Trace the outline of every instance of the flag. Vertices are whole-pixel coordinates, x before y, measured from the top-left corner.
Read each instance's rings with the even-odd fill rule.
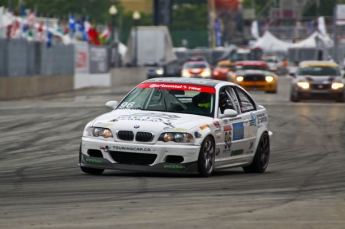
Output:
[[[88,40],[88,36],[86,35],[88,35],[85,30],[84,23],[84,19],[80,20],[79,19],[76,23],[76,30],[81,33],[82,37],[83,40],[86,41]]]
[[[259,32],[258,25],[257,21],[253,21],[251,25],[251,34],[253,38],[258,39],[259,39]]]
[[[48,28],[47,31],[47,46],[49,49],[52,45],[53,34],[52,33]]]
[[[16,20],[18,19],[14,19],[13,23],[8,27],[10,31],[9,32],[9,38],[16,38],[20,32],[19,33],[20,29],[20,23]]]
[[[27,34],[27,39],[28,41],[32,41],[33,39],[33,32],[31,28],[29,28]]]
[[[29,13],[28,17],[27,18],[28,25],[32,28],[34,28],[34,27],[36,20],[36,11],[35,13],[36,9],[35,11]]]
[[[76,23],[74,19],[73,15],[69,15],[69,31],[70,37],[74,37],[73,36],[76,30]]]
[[[89,19],[85,19],[84,24],[84,28],[86,33],[88,33],[89,29],[92,27],[89,21],[87,20]]]
[[[110,36],[110,32],[111,32],[110,26],[105,26],[105,28],[103,32],[101,33],[100,37],[104,39],[108,38]]]
[[[88,33],[89,39],[89,43],[91,44],[98,45],[100,44],[98,39],[98,35],[97,31],[93,28],[90,28]]]
[[[37,30],[38,40],[41,42],[45,41],[44,40],[43,32],[44,30],[43,31],[44,22],[42,19],[39,24],[39,26]]]

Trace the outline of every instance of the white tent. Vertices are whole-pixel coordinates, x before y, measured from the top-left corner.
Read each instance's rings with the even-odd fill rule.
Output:
[[[271,52],[280,51],[287,52],[289,47],[291,47],[292,43],[285,42],[280,40],[268,31],[266,31],[263,36],[258,39],[253,45],[252,47],[255,48],[260,48],[265,52]]]
[[[289,48],[318,48],[316,47],[324,48],[328,48],[333,47],[333,40],[327,35],[323,35],[319,32],[316,31],[307,38],[297,43],[290,43],[282,41],[277,38],[268,31],[266,31],[262,37],[261,37],[254,43],[252,47],[255,48],[260,48],[265,52],[278,52],[280,51],[287,52]],[[317,41],[319,42],[317,45]]]
[[[333,40],[327,35],[323,35],[319,32],[316,31],[307,38],[297,43],[291,45],[293,46],[290,47],[295,48],[310,48],[323,47],[328,48],[333,47]],[[317,41],[319,42],[317,45]]]

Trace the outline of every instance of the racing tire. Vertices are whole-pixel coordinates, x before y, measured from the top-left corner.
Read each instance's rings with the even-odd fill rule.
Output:
[[[207,136],[202,143],[201,146],[198,159],[198,170],[199,174],[203,177],[207,177],[211,176],[212,173],[214,168],[215,160],[215,144],[213,139],[211,136]]]
[[[268,165],[270,156],[270,147],[269,136],[266,132],[264,133],[263,133],[258,144],[256,152],[254,158],[252,162],[249,166],[242,167],[245,172],[248,173],[264,173]]]
[[[104,169],[100,169],[90,168],[80,166],[80,169],[85,173],[95,175],[99,175],[103,173],[104,171]],[[81,149],[81,145],[80,143],[79,156],[79,164],[81,164],[81,160],[82,154]]]

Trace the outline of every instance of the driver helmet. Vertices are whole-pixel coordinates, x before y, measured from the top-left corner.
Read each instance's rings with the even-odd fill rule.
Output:
[[[198,96],[198,107],[205,108],[209,108],[211,104],[211,95],[208,93],[201,92]]]

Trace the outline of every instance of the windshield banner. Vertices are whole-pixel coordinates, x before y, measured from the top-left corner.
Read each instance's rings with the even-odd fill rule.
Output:
[[[211,87],[196,85],[187,84],[169,83],[142,83],[144,84],[140,84],[137,88],[161,88],[167,90],[188,90],[201,92],[205,92],[214,94],[215,93],[215,89]]]

